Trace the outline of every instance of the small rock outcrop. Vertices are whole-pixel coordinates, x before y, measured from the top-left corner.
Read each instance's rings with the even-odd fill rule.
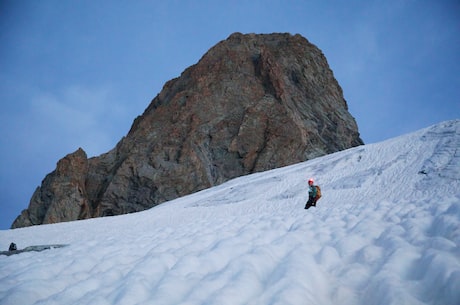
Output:
[[[88,161],[86,153],[80,148],[75,152],[66,156],[57,163],[56,170],[46,176],[42,183],[41,187],[38,187],[32,196],[28,209],[22,211],[21,215],[16,219],[15,223],[19,222],[23,226],[27,226],[45,223],[54,223],[69,220],[73,220],[87,218],[89,214],[88,200],[85,191],[85,186],[86,176],[88,172]]]
[[[13,223],[12,228],[49,223],[129,213],[147,209],[166,201],[214,186],[236,177],[288,165],[363,144],[355,120],[350,114],[341,89],[322,52],[300,35],[282,34],[245,34],[235,33],[209,50],[196,64],[188,68],[177,78],[167,82],[142,115],[135,119],[129,133],[108,153],[88,159],[82,148],[58,161],[56,170],[47,175],[32,197],[29,207]]]

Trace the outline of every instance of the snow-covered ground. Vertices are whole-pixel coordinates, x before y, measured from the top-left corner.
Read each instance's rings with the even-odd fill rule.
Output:
[[[0,257],[0,304],[217,304],[344,304],[357,305],[382,304],[460,304],[460,120],[446,122],[384,142],[358,147],[291,166],[235,179],[217,187],[175,200],[141,213],[20,229],[0,231],[0,250],[7,250],[10,242],[15,242],[20,249],[31,245],[68,244],[67,247]],[[307,180],[312,176],[322,188],[323,197],[316,208],[304,209],[307,193]]]

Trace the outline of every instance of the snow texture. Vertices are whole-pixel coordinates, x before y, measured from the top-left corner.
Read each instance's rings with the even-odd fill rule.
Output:
[[[460,120],[453,120],[383,142],[359,147],[283,168],[238,178],[216,187],[177,199],[140,213],[19,229],[0,231],[0,249],[7,249],[12,241],[22,248],[39,244],[69,244],[67,247],[0,257],[0,304],[24,305],[29,304],[232,304],[348,304],[352,305],[431,304],[459,305],[460,299]],[[307,197],[307,179],[313,176],[322,188],[323,196],[316,207],[304,210]]]

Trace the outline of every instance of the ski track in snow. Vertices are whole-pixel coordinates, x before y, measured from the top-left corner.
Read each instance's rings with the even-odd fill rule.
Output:
[[[441,123],[417,132],[383,142],[358,147],[291,166],[235,179],[219,186],[168,202],[147,211],[127,215],[19,229],[0,231],[0,249],[7,249],[10,242],[15,242],[20,248],[38,244],[70,244],[64,248],[0,257],[0,304],[248,304],[447,304],[460,305],[460,164],[459,160],[460,134],[460,120]],[[307,180],[314,176],[324,193],[316,208],[303,209],[307,198]]]

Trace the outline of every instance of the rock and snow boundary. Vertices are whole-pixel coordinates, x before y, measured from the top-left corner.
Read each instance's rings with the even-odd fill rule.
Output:
[[[0,304],[265,304],[382,304],[460,304],[460,120],[445,122],[413,133],[379,143],[362,146],[283,168],[238,178],[216,187],[175,200],[136,214],[0,231],[0,249],[7,249],[11,241],[22,247],[38,244],[69,244],[69,247],[0,257]],[[303,209],[307,196],[307,180],[313,176],[322,188],[323,195],[316,208]]]

